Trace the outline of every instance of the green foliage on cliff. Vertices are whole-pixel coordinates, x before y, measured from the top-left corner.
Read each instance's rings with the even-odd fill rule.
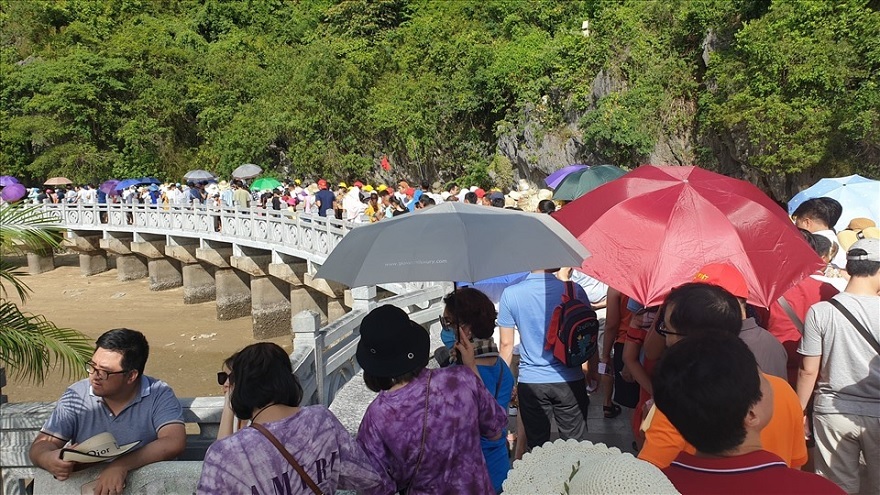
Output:
[[[880,173],[880,14],[871,0],[773,0],[581,1],[277,0],[0,0],[0,170],[27,180],[62,174],[79,181],[145,175],[178,179],[189,168],[205,168],[224,175],[246,161],[278,174],[348,178],[382,176],[379,159],[387,154],[395,168],[385,178],[486,180],[496,155],[496,140],[539,106],[541,132],[551,132],[566,121],[576,121],[584,153],[624,166],[638,165],[665,148],[671,162],[773,174]],[[580,28],[589,20],[589,36]]]

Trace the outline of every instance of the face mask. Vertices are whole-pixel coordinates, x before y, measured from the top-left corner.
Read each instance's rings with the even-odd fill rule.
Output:
[[[442,327],[440,334],[440,338],[446,347],[451,350],[454,346],[456,341],[455,330],[451,328],[447,327]]]

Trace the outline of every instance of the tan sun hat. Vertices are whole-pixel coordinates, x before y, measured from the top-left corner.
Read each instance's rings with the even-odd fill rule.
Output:
[[[127,453],[141,442],[138,441],[121,446],[118,445],[113,435],[107,431],[94,436],[80,443],[74,448],[63,448],[61,452],[61,460],[83,463],[94,463],[112,459]]]
[[[514,462],[503,487],[504,493],[529,495],[549,493],[596,494],[620,494],[647,493],[665,495],[679,493],[658,467],[612,447],[587,441],[558,440],[552,443],[548,442],[524,455],[522,459]]]

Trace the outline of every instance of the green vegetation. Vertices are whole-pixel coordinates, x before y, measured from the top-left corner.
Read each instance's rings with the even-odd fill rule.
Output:
[[[8,367],[13,376],[37,383],[42,383],[51,369],[58,367],[65,376],[79,376],[83,374],[85,364],[92,354],[92,342],[84,335],[72,329],[60,328],[42,316],[22,312],[16,303],[9,298],[9,285],[22,302],[26,301],[30,290],[22,278],[24,274],[7,257],[11,254],[23,254],[24,250],[39,253],[53,249],[59,245],[61,234],[53,219],[47,216],[37,207],[20,206],[0,206],[0,366]]]
[[[539,133],[554,132],[573,120],[588,153],[626,168],[648,161],[657,148],[672,149],[675,162],[756,175],[880,173],[880,14],[873,0],[566,0],[432,0],[0,0],[0,171],[28,180],[62,174],[78,181],[146,175],[178,179],[186,169],[205,168],[224,175],[243,162],[257,163],[275,175],[325,176],[341,179],[382,177],[379,160],[387,153],[394,168],[385,177],[449,181],[463,176],[486,184],[511,178],[511,166],[495,156],[498,136],[523,125],[523,115],[538,107]],[[582,21],[590,21],[589,37],[581,32]]]

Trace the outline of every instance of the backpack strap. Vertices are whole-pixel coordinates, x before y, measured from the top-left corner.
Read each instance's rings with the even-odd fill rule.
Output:
[[[843,314],[874,350],[878,354],[880,354],[880,344],[854,316],[842,303],[834,299],[830,299],[829,302]]]
[[[801,335],[805,334],[804,333],[804,324],[788,301],[783,297],[785,296],[780,296],[777,301]]]

